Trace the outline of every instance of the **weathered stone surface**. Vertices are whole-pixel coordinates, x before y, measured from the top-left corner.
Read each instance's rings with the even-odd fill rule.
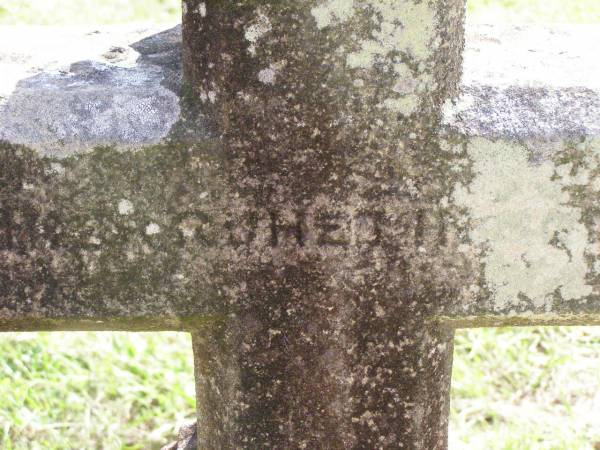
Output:
[[[195,450],[198,448],[197,439],[197,428],[195,422],[191,422],[182,426],[179,431],[177,441],[171,443],[162,447],[161,450]]]
[[[218,275],[207,270],[205,260],[214,259],[228,238],[223,229],[225,217],[214,213],[226,207],[220,204],[222,189],[215,172],[221,170],[219,160],[210,154],[211,144],[207,142],[195,147],[171,145],[149,147],[135,152],[122,152],[109,148],[99,148],[85,154],[62,159],[39,158],[33,150],[0,142],[0,329],[8,330],[78,328],[112,329],[119,328],[139,328],[188,329],[201,318],[219,314],[223,308],[219,298]]]
[[[452,185],[462,180],[461,174],[449,172],[456,156],[441,151],[436,134],[445,100],[457,91],[462,47],[463,1],[407,2],[369,0],[362,2],[330,1],[254,2],[187,1],[183,27],[185,76],[209,120],[210,131],[220,138],[227,169],[225,182],[237,204],[228,215],[239,239],[229,246],[231,260],[226,295],[228,318],[194,332],[200,449],[417,448],[445,448],[452,331],[439,324],[425,324],[426,317],[442,303],[458,295],[473,275],[456,256],[460,230],[449,219],[459,217],[457,208],[439,205]]]
[[[469,230],[464,252],[473,252],[481,262],[481,279],[457,304],[447,303],[446,308],[454,325],[486,325],[540,323],[575,324],[600,322],[599,272],[600,268],[598,238],[600,234],[598,206],[600,191],[600,70],[589,35],[599,32],[589,27],[548,29],[480,26],[471,30],[465,55],[465,72],[461,97],[453,104],[447,103],[445,121],[449,137],[463,136],[458,146],[447,145],[447,150],[464,154],[464,166],[472,173],[468,183],[456,186],[450,197],[453,202],[464,206]]]
[[[74,152],[87,150],[96,145],[117,145],[131,148],[144,144],[158,143],[167,135],[180,113],[178,93],[180,74],[179,48],[180,28],[134,43],[159,30],[157,29],[109,27],[101,31],[90,29],[75,29],[65,32],[57,29],[0,27],[0,139],[29,146],[51,156],[65,156]]]
[[[600,322],[600,265],[599,246],[600,140],[597,65],[583,50],[563,56],[560,41],[578,41],[577,32],[483,28],[470,32],[463,81],[459,97],[463,1],[324,0],[288,2],[226,2],[185,1],[183,62],[187,82],[178,98],[177,30],[134,44],[141,56],[132,68],[78,62],[65,74],[45,72],[21,81],[0,107],[0,135],[10,142],[0,145],[0,329],[155,328],[193,330],[198,386],[199,448],[444,448],[453,326]],[[116,99],[101,112],[85,107],[73,121],[73,107],[98,97],[97,86],[108,88],[106,98],[144,98],[165,98],[149,109],[132,102],[130,122],[123,124]],[[549,41],[542,52],[536,44],[518,52],[512,43]],[[107,48],[100,53],[113,62],[129,52]],[[563,79],[558,68],[592,63]],[[97,147],[109,135],[118,148]],[[62,127],[47,131],[56,114]],[[540,70],[521,71],[524,63]]]
[[[453,127],[453,131],[467,135],[516,141],[537,139],[547,141],[555,141],[600,135],[600,64],[594,56],[596,52],[595,43],[600,37],[600,32],[594,26],[560,27],[547,28],[535,26],[521,27],[474,25],[467,28],[467,32],[464,67],[460,97],[447,107],[445,121]]]
[[[0,84],[5,92],[15,89],[0,103],[0,270],[1,311],[0,330],[48,329],[185,329],[220,312],[213,282],[196,262],[210,253],[205,244],[214,240],[206,209],[216,207],[205,198],[220,190],[213,177],[202,175],[219,164],[205,154],[212,144],[207,140],[193,147],[180,144],[139,147],[157,141],[166,141],[175,121],[181,121],[178,95],[181,83],[180,26],[156,35],[144,30],[112,28],[104,32],[76,30],[69,32],[30,30],[38,38],[28,42],[57,45],[62,52],[55,56],[44,52],[48,48],[2,50],[0,60],[4,73],[25,72],[29,75],[19,81],[4,76]],[[13,37],[26,30],[4,29],[1,34]],[[92,148],[100,143],[115,143],[119,146]],[[14,144],[24,142],[38,151]],[[133,144],[138,151],[122,152]]]

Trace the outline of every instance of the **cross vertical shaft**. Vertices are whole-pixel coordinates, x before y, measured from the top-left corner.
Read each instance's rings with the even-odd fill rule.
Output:
[[[200,449],[251,448],[445,448],[452,342],[452,331],[427,319],[442,301],[456,297],[467,281],[453,269],[459,230],[450,219],[457,211],[439,206],[457,178],[448,169],[453,160],[440,151],[437,135],[443,103],[457,90],[463,41],[464,1],[337,1],[230,2],[193,0],[184,2],[183,41],[184,68],[190,101],[199,103],[215,139],[219,142],[229,239],[222,253],[228,259],[220,265],[225,319],[210,323],[194,332]]]

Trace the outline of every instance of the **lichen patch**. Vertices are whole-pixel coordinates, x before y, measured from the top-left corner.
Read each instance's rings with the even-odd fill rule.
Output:
[[[419,103],[419,96],[412,94],[401,98],[391,98],[387,99],[383,102],[383,106],[391,111],[400,113],[407,116],[417,111]]]
[[[125,199],[121,199],[118,204],[118,211],[120,215],[129,215],[133,213],[134,211],[134,207],[130,200]]]
[[[275,84],[276,72],[273,68],[269,67],[262,70],[258,72],[258,78],[261,83],[268,84]]]
[[[550,307],[553,295],[558,292],[563,300],[579,299],[592,293],[592,287],[585,282],[588,268],[585,257],[588,235],[580,209],[569,205],[570,197],[563,184],[555,179],[557,167],[550,160],[535,164],[530,162],[528,149],[521,145],[475,138],[469,143],[468,152],[472,161],[475,178],[469,186],[457,185],[453,196],[456,203],[468,209],[472,221],[471,240],[482,249],[486,283],[494,295],[494,306],[498,311],[519,303],[519,296],[525,296],[537,307]]]
[[[319,6],[312,9],[311,12],[316,21],[318,29],[322,29],[333,24],[337,24],[344,23],[354,15],[354,0],[327,0]]]
[[[253,44],[254,44],[265,34],[269,32],[272,28],[271,22],[268,17],[261,13],[254,22],[248,26],[245,30],[244,36],[246,40]]]
[[[207,13],[206,3],[205,2],[201,2],[198,6],[198,13],[199,13],[201,17],[206,17]]]
[[[151,236],[160,233],[161,229],[159,225],[155,223],[151,223],[147,225],[145,231],[146,235]]]
[[[435,37],[436,23],[435,13],[426,1],[416,4],[412,1],[382,0],[372,0],[368,3],[373,11],[373,20],[378,22],[379,30],[374,31],[371,39],[364,40],[359,50],[348,55],[347,63],[350,68],[369,68],[382,57],[386,57],[392,52],[407,52],[414,60],[421,61],[429,58],[432,50],[431,43]]]

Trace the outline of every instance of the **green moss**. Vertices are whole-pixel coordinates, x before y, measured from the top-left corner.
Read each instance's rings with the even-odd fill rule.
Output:
[[[62,160],[37,157],[34,151],[18,146],[0,144],[0,165],[7,168],[0,180],[0,200],[4,219],[0,224],[0,245],[7,256],[0,264],[0,282],[3,294],[1,306],[10,311],[9,317],[69,318],[179,316],[218,313],[218,307],[210,311],[206,309],[207,302],[220,296],[207,286],[208,271],[215,268],[195,264],[198,259],[207,259],[221,237],[214,222],[221,220],[219,203],[224,192],[216,174],[220,163],[215,146],[211,142],[190,147],[182,145],[153,146],[133,152],[121,152],[113,148],[101,148]],[[118,206],[124,203],[129,206],[124,210]]]

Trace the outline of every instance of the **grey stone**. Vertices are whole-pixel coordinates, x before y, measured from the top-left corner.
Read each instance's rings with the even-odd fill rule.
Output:
[[[550,141],[573,140],[600,135],[600,64],[594,56],[597,50],[594,45],[600,38],[600,33],[595,26],[555,26],[551,27],[533,26],[471,25],[467,30],[464,66],[460,96],[447,104],[445,111],[445,123],[452,127],[452,132],[495,139],[522,140],[534,139]]]
[[[453,329],[461,326],[600,323],[600,151],[597,62],[579,31],[482,27],[470,31],[461,85],[464,1],[404,2],[326,0],[232,3],[184,1],[182,71],[177,50],[179,30],[96,45],[97,58],[71,57],[60,73],[52,60],[24,77],[18,68],[44,58],[3,51],[2,62],[15,76],[0,110],[0,187],[0,330],[61,329],[175,329],[193,332],[198,407],[198,447],[204,449],[243,448],[389,448],[444,449],[446,445]],[[530,42],[523,51],[513,49],[515,42]],[[585,43],[565,56],[575,42]]]
[[[519,324],[590,324],[599,322],[600,300],[598,296],[598,221],[597,204],[599,183],[597,175],[600,128],[600,66],[594,57],[597,29],[593,27],[524,27],[478,26],[469,29],[465,57],[465,67],[460,97],[446,104],[444,120],[447,136],[462,136],[461,145],[467,156],[465,162],[473,169],[471,181],[455,188],[452,199],[461,198],[472,227],[468,235],[478,244],[472,249],[480,254],[487,293],[466,295],[458,304],[448,304],[440,316],[457,326]]]
[[[459,212],[450,205],[445,213],[436,209],[451,183],[460,180],[460,173],[443,171],[456,157],[438,155],[438,127],[444,102],[457,92],[463,40],[463,2],[451,0],[437,2],[343,1],[246,2],[239,9],[226,2],[186,1],[183,29],[183,61],[192,96],[200,103],[221,145],[225,176],[223,183],[230,199],[227,215],[233,231],[231,242],[224,247],[228,267],[224,290],[227,316],[193,332],[200,449],[442,449],[446,444],[452,330],[441,324],[425,323],[430,311],[456,297],[461,287],[471,282],[472,271],[455,258],[461,225],[444,220]],[[440,245],[439,235],[446,235],[448,245]],[[208,266],[221,267],[222,257]]]
[[[161,450],[197,450],[197,427],[196,422],[190,422],[192,423],[184,424],[180,429],[178,435],[177,440],[173,442],[162,447]]]
[[[157,28],[139,30],[136,26],[98,30],[86,29],[53,29],[33,31],[29,28],[0,27],[6,49],[0,45],[0,66],[6,75],[0,81],[0,111],[0,137],[11,142],[25,144],[58,157],[101,144],[114,144],[127,147],[165,141],[180,112],[172,93],[179,95],[181,84],[181,29],[180,25],[151,35]],[[543,140],[572,139],[600,134],[600,69],[594,55],[593,36],[599,32],[592,26],[563,27],[469,25],[467,29],[465,57],[460,96],[446,105],[444,122],[456,133],[519,140],[538,138]],[[34,34],[36,43],[45,42],[44,46],[11,51],[11,46],[25,34]],[[111,48],[127,49],[126,64],[106,57]],[[64,51],[59,54],[47,48],[52,44]],[[80,108],[64,109],[69,100]],[[87,67],[85,76],[78,67]]]
[[[141,32],[125,29],[113,36],[110,32],[92,33],[79,30],[56,35],[57,30],[3,29],[0,33],[0,40],[7,48],[0,50],[0,71],[11,73],[23,73],[22,77],[4,77],[0,83],[0,121],[0,139],[29,146],[47,155],[62,156],[87,150],[93,146],[116,144],[128,148],[161,142],[179,117],[180,57],[177,42],[180,31],[178,27],[154,37],[148,38],[132,45],[141,53],[138,59],[133,48],[116,42],[123,41],[130,43],[148,34],[148,29]],[[10,46],[16,40],[27,40],[34,43],[44,42],[44,46],[23,49],[21,53],[10,52]],[[60,49],[60,53],[47,53],[47,45]],[[82,48],[87,50],[86,59],[78,60],[82,55]],[[93,55],[96,48],[99,54]]]

